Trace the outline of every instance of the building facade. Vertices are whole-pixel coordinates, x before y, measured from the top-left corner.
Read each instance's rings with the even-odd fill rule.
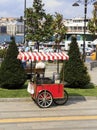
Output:
[[[69,34],[73,33],[71,34],[79,34],[77,33],[82,34],[84,33],[84,18],[74,18],[72,19],[65,19],[64,22],[65,26],[67,27],[68,31],[67,33]],[[89,29],[88,31],[87,25],[90,19],[86,19],[86,33],[89,34]]]
[[[12,17],[8,18],[2,18],[4,17],[0,18],[0,35],[5,34],[10,35],[14,35],[12,36],[17,35],[22,35],[23,37],[24,33],[24,21],[21,21],[17,18],[10,18]],[[63,21],[65,26],[66,26],[68,30],[67,33],[67,38],[74,34],[77,35],[83,35],[84,33],[84,18],[74,18],[70,19],[64,19],[64,21]],[[90,39],[90,34],[88,29],[87,26],[90,19],[88,17],[86,20],[86,34]]]
[[[72,35],[76,35],[77,36],[77,40],[83,40],[84,34],[84,18],[80,18],[82,17],[79,18],[67,19],[64,20],[64,24],[67,28],[66,40],[70,40]],[[92,33],[90,33],[87,26],[89,21],[91,20],[88,18],[86,20],[86,28],[85,37],[87,41],[91,41],[95,38],[92,37],[94,36],[90,34]]]
[[[0,34],[5,34],[12,35],[23,34],[24,32],[24,23],[17,20],[19,19],[15,18],[0,18]]]

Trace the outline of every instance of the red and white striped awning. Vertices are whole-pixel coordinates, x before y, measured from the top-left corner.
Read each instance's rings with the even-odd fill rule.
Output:
[[[44,53],[46,52],[19,52],[18,57],[17,58],[23,61],[29,60],[34,61],[44,60],[45,61],[50,60],[54,61],[52,60],[68,60],[69,58],[69,56],[64,52],[58,52],[60,53],[53,52],[55,53],[50,52]]]

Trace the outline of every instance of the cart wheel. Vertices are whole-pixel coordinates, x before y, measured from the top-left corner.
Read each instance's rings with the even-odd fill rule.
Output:
[[[68,99],[68,94],[66,90],[64,90],[64,98],[54,99],[54,103],[58,105],[62,105],[66,103]]]
[[[53,101],[53,99],[51,93],[45,90],[41,92],[40,92],[37,97],[37,102],[38,106],[42,108],[46,108],[50,107]]]

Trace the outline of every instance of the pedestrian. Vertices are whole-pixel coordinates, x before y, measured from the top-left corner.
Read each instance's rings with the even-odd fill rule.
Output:
[[[44,61],[43,63],[40,59],[36,64],[35,69],[43,69],[45,72],[45,66],[46,68]],[[38,78],[40,78],[40,74],[37,72],[36,71],[37,77]],[[44,78],[44,74],[43,72],[43,76]]]
[[[45,64],[46,63],[42,62],[42,60],[39,60],[36,64],[35,68],[38,69],[40,68],[43,69],[45,68]]]

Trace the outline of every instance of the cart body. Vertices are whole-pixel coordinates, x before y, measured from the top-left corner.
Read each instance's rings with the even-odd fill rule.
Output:
[[[58,105],[62,105],[66,103],[68,99],[68,93],[67,93],[65,89],[64,91],[64,84],[59,84],[53,83],[51,84],[38,84],[36,85],[35,83],[35,92],[34,97],[32,94],[32,100],[33,98],[35,102],[36,100],[36,104],[37,103],[39,107],[44,108],[50,107],[53,102]]]
[[[36,95],[36,99],[38,95],[41,91],[47,90],[46,91],[50,92],[53,98],[54,99],[63,98],[64,96],[64,85],[62,84],[40,84],[36,85],[36,93],[35,91]]]

